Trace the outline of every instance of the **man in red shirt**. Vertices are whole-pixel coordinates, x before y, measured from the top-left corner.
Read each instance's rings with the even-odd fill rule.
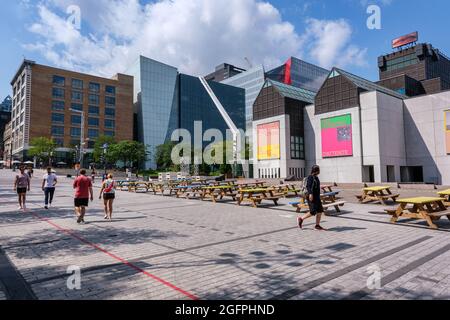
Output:
[[[84,218],[86,212],[86,208],[89,204],[89,199],[93,202],[93,191],[92,182],[86,175],[86,170],[82,169],[84,170],[80,170],[80,175],[75,180],[73,184],[73,188],[75,189],[75,197],[74,201],[75,209],[75,213],[77,217],[77,223],[85,223]]]

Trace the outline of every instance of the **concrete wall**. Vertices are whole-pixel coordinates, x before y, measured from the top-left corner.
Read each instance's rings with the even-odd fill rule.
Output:
[[[305,138],[306,164],[307,174],[312,166],[317,163],[321,168],[321,180],[329,182],[348,183],[362,181],[362,163],[361,140],[360,121],[359,108],[354,108],[318,115],[314,115],[314,106],[310,105],[305,108]],[[321,119],[323,119],[348,114],[352,114],[353,148],[353,156],[346,157],[326,158],[322,158],[321,123]]]
[[[405,107],[405,128],[407,160],[408,166],[423,166],[425,182],[434,182],[445,185],[450,185],[450,155],[446,155],[444,121],[444,111],[450,110],[450,90],[442,93],[408,99],[404,101]]]
[[[253,122],[253,154],[255,155],[254,166],[254,178],[262,178],[259,174],[259,170],[263,170],[265,172],[272,170],[272,172],[280,169],[280,178],[285,178],[290,175],[289,168],[295,168],[304,171],[305,165],[305,161],[301,160],[295,160],[290,158],[290,126],[289,115],[283,115],[256,121]],[[280,159],[268,160],[257,160],[258,150],[258,140],[257,129],[258,125],[275,122],[276,121],[280,121]]]

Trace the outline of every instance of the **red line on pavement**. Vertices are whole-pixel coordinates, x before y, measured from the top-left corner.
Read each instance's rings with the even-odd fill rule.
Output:
[[[60,226],[48,219],[41,217],[37,213],[32,213],[34,217],[49,224],[59,230],[88,245],[104,253],[114,259],[128,266],[145,275],[178,292],[193,300],[199,300],[198,297],[180,288],[167,281],[152,274],[146,271],[131,263],[125,259],[118,256],[85,239],[72,231],[64,228]]]

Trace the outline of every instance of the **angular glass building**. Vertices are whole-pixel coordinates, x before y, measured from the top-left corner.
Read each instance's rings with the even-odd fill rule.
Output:
[[[286,63],[266,73],[267,78],[292,86],[316,92],[318,91],[326,79],[330,71],[309,63],[294,57],[290,57]]]
[[[12,108],[12,98],[9,96],[7,96],[0,105],[0,111],[7,112],[11,112]]]
[[[179,129],[187,129],[194,140],[194,121],[202,121],[202,134],[209,129],[220,129],[225,139],[228,126],[208,93],[199,78],[179,73],[176,68],[148,58],[141,56],[127,72],[134,77],[135,84],[134,88],[135,110],[137,114],[137,139],[149,147],[150,156],[146,164],[146,169],[156,169],[156,163],[153,157],[157,146],[169,141],[174,130]],[[237,128],[245,130],[245,90],[239,88],[211,81],[208,83],[214,93],[219,100]]]

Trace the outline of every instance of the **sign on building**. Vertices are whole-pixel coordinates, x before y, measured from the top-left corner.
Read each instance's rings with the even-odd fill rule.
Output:
[[[350,114],[346,115],[329,118],[321,120],[322,155],[323,159],[324,158],[351,156],[353,155],[352,132],[352,118]]]
[[[258,147],[258,160],[271,160],[280,159],[280,121],[270,123],[257,125]]]

